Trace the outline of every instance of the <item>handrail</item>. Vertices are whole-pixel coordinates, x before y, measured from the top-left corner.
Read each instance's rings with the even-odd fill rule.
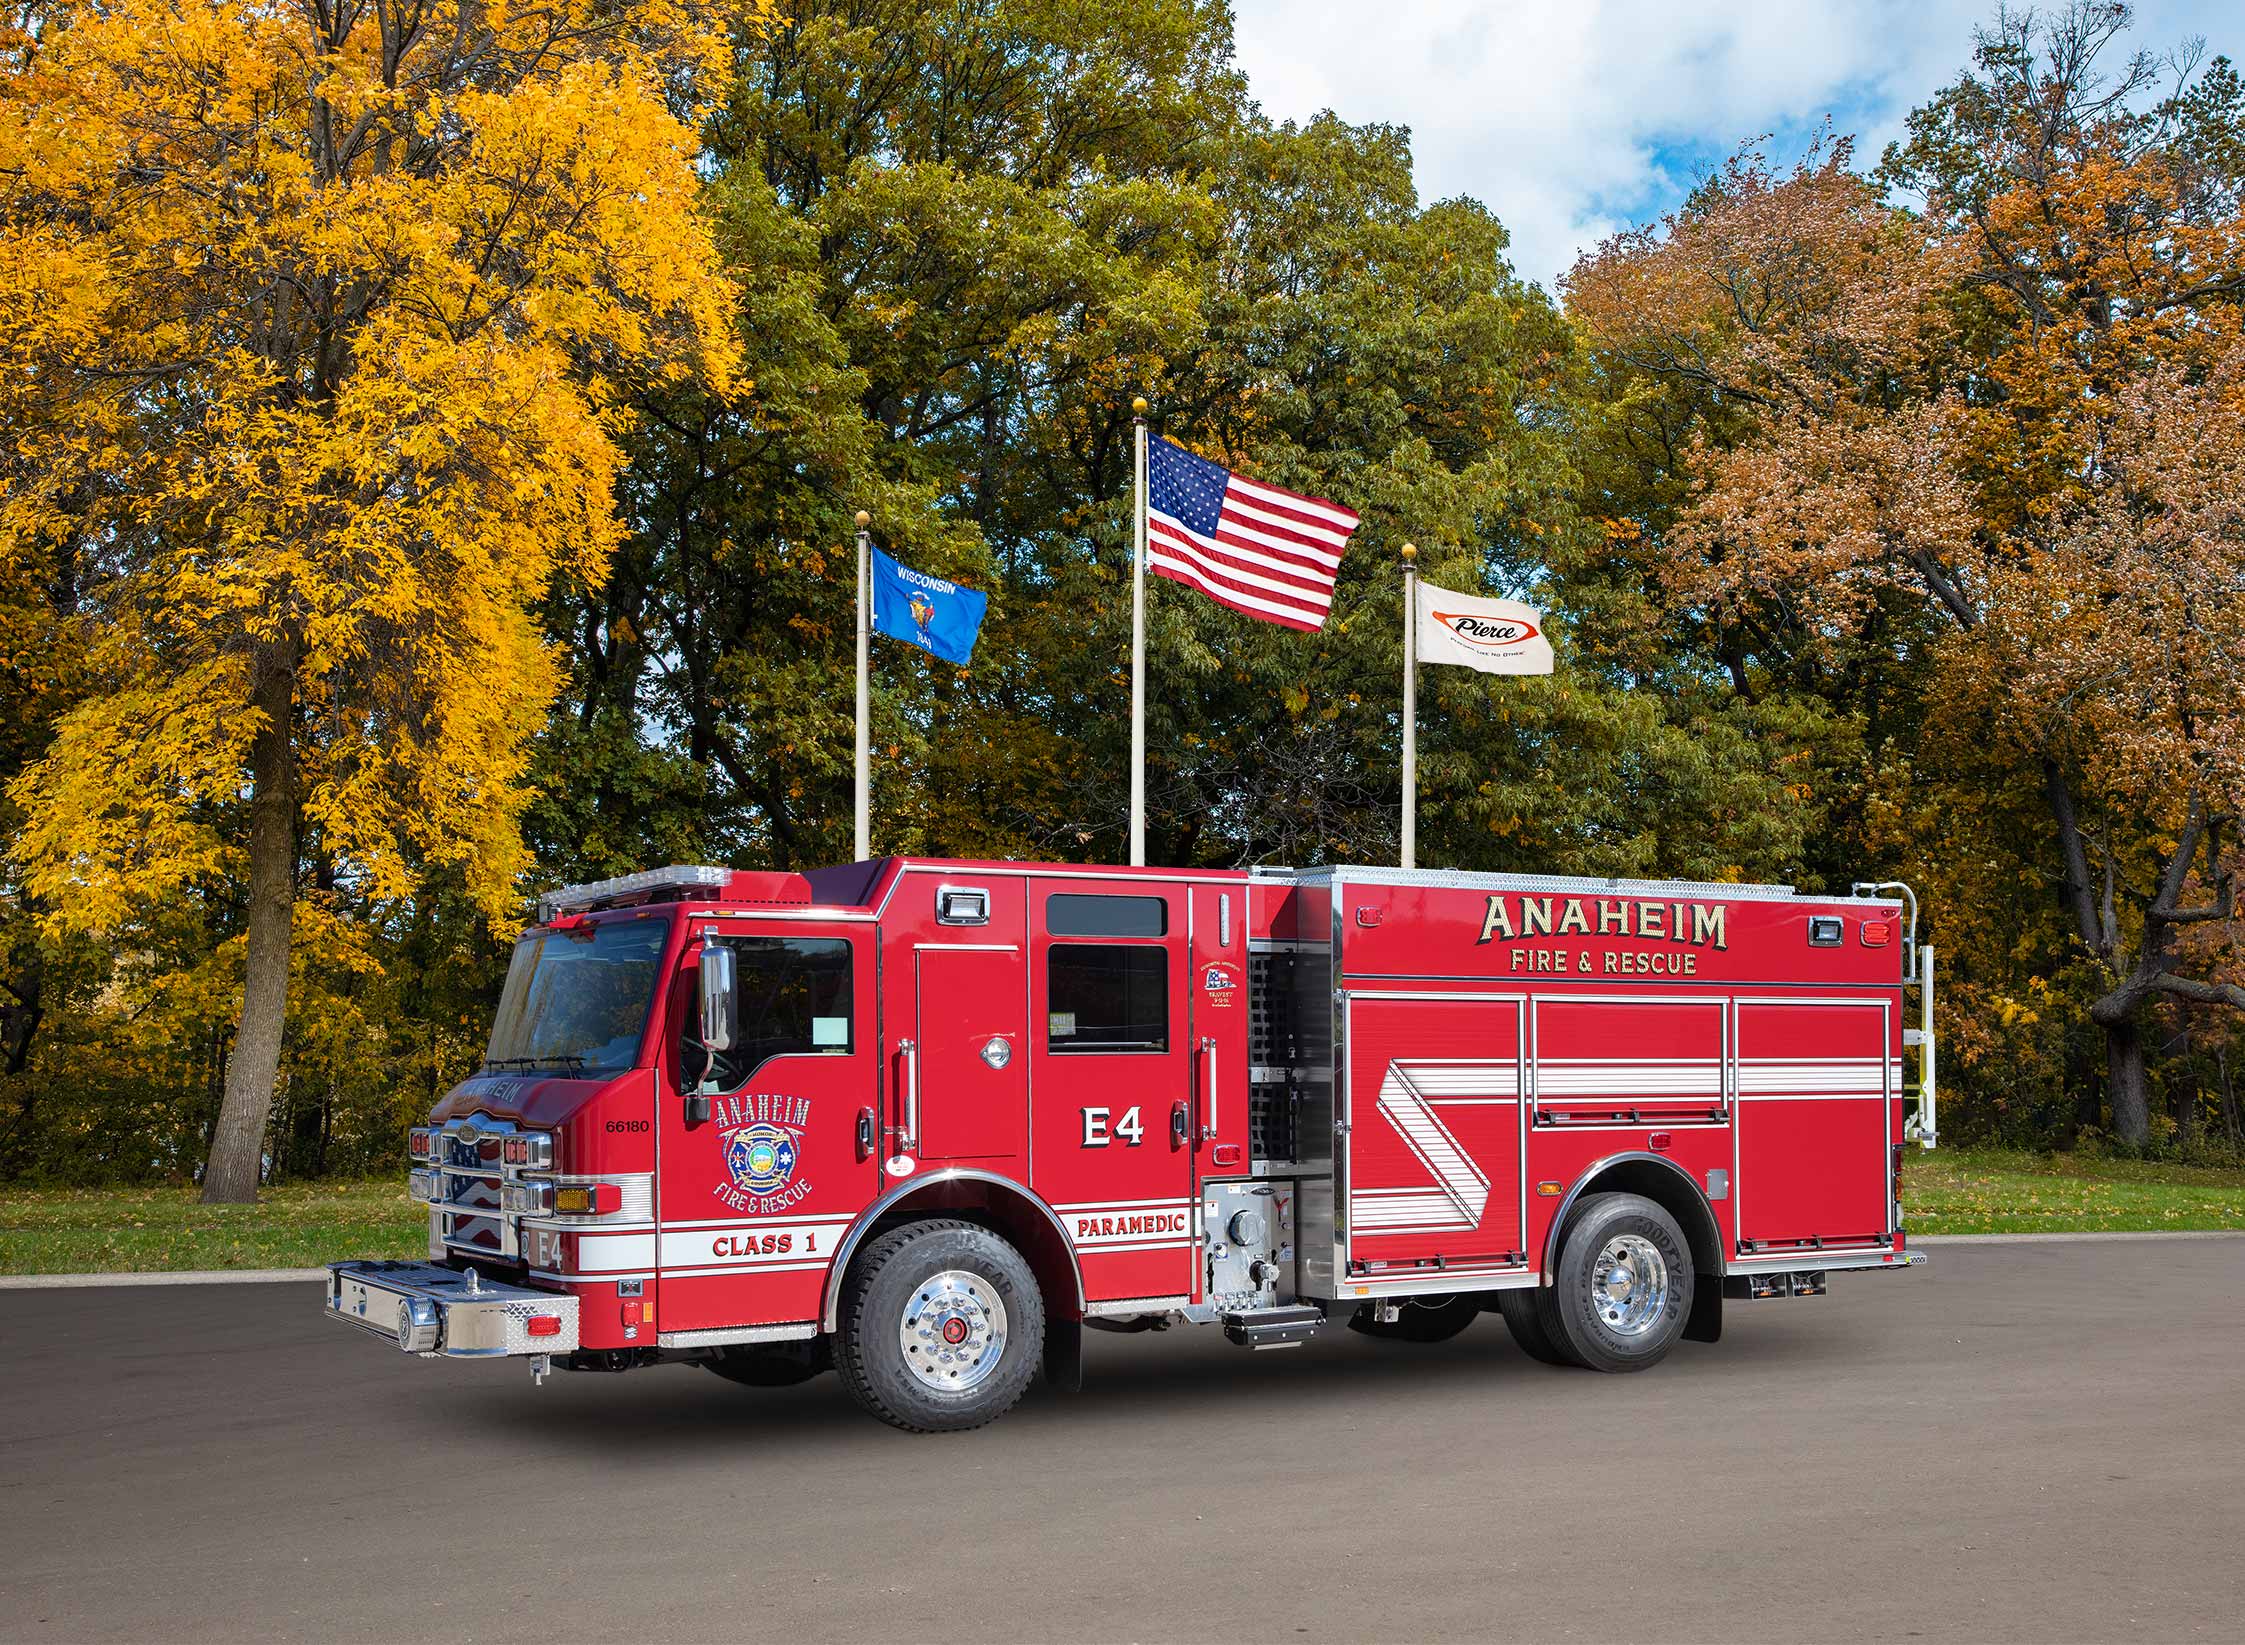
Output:
[[[1206,1057],[1206,1099],[1202,1135],[1204,1140],[1213,1141],[1218,1135],[1217,1101],[1218,1097],[1218,1041],[1213,1037],[1204,1037],[1200,1045]]]
[[[905,1121],[898,1152],[912,1152],[918,1147],[918,1057],[915,1042],[909,1038],[899,1039],[898,1050],[903,1060],[905,1079]]]

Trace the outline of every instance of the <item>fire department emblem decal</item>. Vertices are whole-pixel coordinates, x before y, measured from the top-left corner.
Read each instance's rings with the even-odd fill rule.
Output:
[[[811,1184],[799,1171],[811,1104],[808,1098],[783,1095],[743,1094],[713,1098],[712,1117],[718,1128],[718,1153],[724,1175],[714,1182],[715,1195],[733,1210],[766,1213],[782,1210],[804,1199],[811,1191]]]
[[[724,1160],[729,1174],[737,1186],[751,1194],[762,1196],[778,1192],[790,1181],[797,1163],[797,1139],[786,1130],[773,1124],[757,1123],[725,1134]]]

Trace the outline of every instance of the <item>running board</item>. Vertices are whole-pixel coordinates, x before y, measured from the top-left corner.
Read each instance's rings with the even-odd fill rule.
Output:
[[[1233,1343],[1256,1350],[1294,1346],[1306,1341],[1324,1322],[1324,1310],[1310,1304],[1225,1313],[1221,1317],[1226,1336]]]

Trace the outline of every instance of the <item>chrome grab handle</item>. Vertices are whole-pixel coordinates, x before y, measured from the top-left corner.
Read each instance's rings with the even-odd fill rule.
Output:
[[[905,1122],[899,1146],[899,1152],[910,1152],[917,1147],[918,1112],[917,1049],[914,1040],[907,1038],[898,1041],[898,1048],[904,1064],[905,1084]]]
[[[1218,1134],[1217,1115],[1218,1088],[1217,1043],[1215,1037],[1205,1037],[1201,1042],[1201,1047],[1206,1056],[1206,1094],[1202,1140],[1214,1140]]]

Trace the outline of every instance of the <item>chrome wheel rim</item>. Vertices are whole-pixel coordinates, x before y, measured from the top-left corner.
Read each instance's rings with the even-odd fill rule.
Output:
[[[1617,1234],[1604,1243],[1593,1265],[1590,1280],[1593,1307],[1608,1329],[1622,1337],[1639,1337],[1656,1328],[1664,1314],[1669,1293],[1668,1270],[1659,1249],[1649,1240],[1638,1234]]]
[[[905,1365],[920,1383],[939,1392],[973,1389],[994,1373],[1003,1358],[1007,1335],[1007,1313],[995,1285],[981,1274],[961,1270],[945,1270],[922,1280],[908,1297],[900,1320],[899,1340]]]

